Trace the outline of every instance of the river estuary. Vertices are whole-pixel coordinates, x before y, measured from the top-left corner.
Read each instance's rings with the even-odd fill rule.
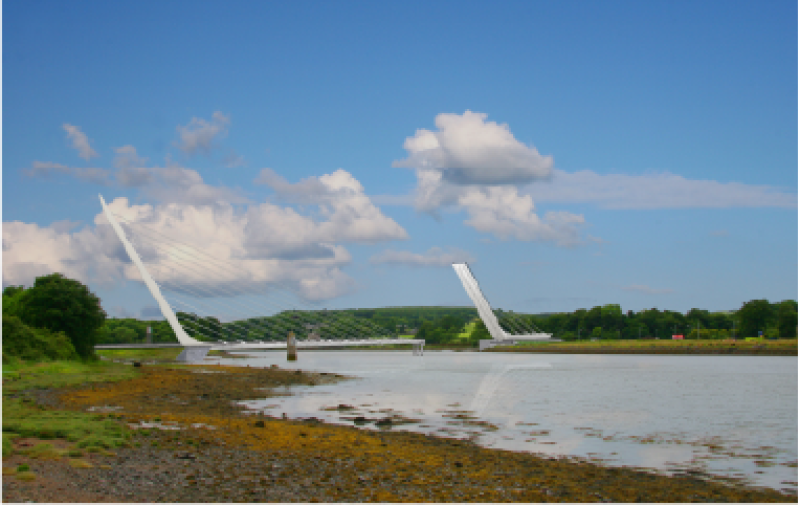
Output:
[[[245,359],[212,359],[223,364],[264,367],[276,364],[282,368],[339,373],[358,378],[331,385],[290,388],[291,395],[246,403],[273,416],[314,417],[333,423],[350,424],[359,416],[372,420],[393,416],[410,422],[392,428],[474,440],[482,446],[555,455],[578,456],[608,465],[646,467],[668,474],[685,473],[706,474],[797,493],[797,357],[519,354],[463,352],[426,352],[424,356],[412,356],[410,351],[302,351],[297,362],[287,362],[285,352],[252,353]],[[363,429],[378,429],[374,423],[365,423]],[[356,409],[338,409],[343,404]]]

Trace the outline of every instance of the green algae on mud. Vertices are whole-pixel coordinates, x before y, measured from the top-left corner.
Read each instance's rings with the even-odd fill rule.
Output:
[[[144,367],[137,378],[90,389],[75,388],[60,395],[60,400],[66,407],[82,410],[103,405],[121,407],[112,416],[134,427],[150,423],[173,430],[140,430],[134,440],[204,458],[209,454],[261,454],[274,465],[304,469],[304,474],[293,478],[311,479],[325,501],[472,501],[489,502],[512,501],[657,501],[794,502],[798,497],[771,490],[723,484],[692,476],[668,477],[641,469],[607,467],[593,462],[477,447],[468,441],[404,432],[360,430],[356,428],[324,424],[312,418],[303,421],[277,419],[270,416],[250,413],[237,402],[289,393],[284,387],[297,384],[312,385],[346,379],[340,375],[312,373],[292,370],[215,366],[177,367]],[[207,468],[193,476],[223,485],[233,482],[241,489],[292,477],[281,470],[249,468],[242,477],[231,472],[215,473]],[[270,482],[259,480],[262,471],[272,476]],[[220,496],[216,499],[227,502],[235,496]]]

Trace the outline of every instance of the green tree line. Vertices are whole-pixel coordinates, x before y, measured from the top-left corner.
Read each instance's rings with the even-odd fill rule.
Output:
[[[3,359],[18,357],[22,359],[63,359],[67,356],[92,358],[94,345],[100,343],[140,343],[145,341],[147,326],[151,328],[153,343],[178,342],[170,326],[165,320],[147,321],[130,318],[107,318],[98,298],[79,282],[56,273],[37,278],[32,287],[10,286],[3,290]],[[757,337],[760,333],[767,338],[797,338],[798,304],[794,299],[775,302],[759,299],[745,302],[739,310],[730,312],[712,312],[694,308],[685,313],[655,309],[623,312],[619,305],[609,304],[567,313],[530,314],[496,311],[502,325],[508,330],[521,327],[535,328],[565,340],[596,338],[605,339],[671,338],[672,334],[682,334],[689,338],[713,339]],[[286,311],[273,315],[228,322],[184,312],[176,314],[187,333],[201,340],[250,341],[284,341],[289,331],[304,339],[313,331],[324,339],[389,338],[412,333],[431,344],[458,342],[470,323],[474,323],[467,341],[474,343],[489,336],[474,307],[388,307],[384,308],[305,311]]]

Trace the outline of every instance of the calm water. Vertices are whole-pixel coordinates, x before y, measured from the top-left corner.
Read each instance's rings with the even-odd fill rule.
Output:
[[[412,356],[410,351],[316,351],[301,353],[297,362],[287,363],[284,352],[256,353],[245,359],[220,360],[224,364],[266,366],[340,373],[359,378],[326,386],[290,388],[294,395],[247,403],[272,415],[286,414],[290,417],[316,417],[333,423],[353,424],[345,418],[360,415],[376,420],[396,412],[419,422],[392,428],[475,440],[479,445],[521,451],[583,457],[611,465],[646,467],[669,473],[694,471],[797,492],[797,357],[598,355],[548,355],[459,352],[426,352],[423,357]],[[323,410],[341,404],[357,406],[354,412]],[[369,423],[364,429],[376,429]]]

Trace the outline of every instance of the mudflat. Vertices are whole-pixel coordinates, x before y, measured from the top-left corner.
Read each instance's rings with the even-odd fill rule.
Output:
[[[381,425],[389,429],[375,431],[325,424],[314,419],[290,420],[249,412],[235,402],[285,394],[284,385],[312,385],[347,379],[338,375],[287,370],[216,366],[142,366],[135,378],[111,383],[97,383],[56,390],[19,391],[18,396],[31,398],[44,409],[92,411],[110,421],[127,425],[128,441],[119,448],[71,456],[66,446],[42,459],[19,445],[37,446],[36,439],[15,439],[15,454],[4,459],[3,497],[5,501],[237,502],[241,501],[322,502],[409,501],[466,502],[609,502],[660,501],[796,502],[798,497],[769,489],[754,489],[731,483],[718,482],[703,475],[663,476],[642,469],[606,467],[592,462],[478,447],[470,442],[391,430],[391,419]],[[14,469],[27,464],[35,477],[31,480],[13,477]]]

